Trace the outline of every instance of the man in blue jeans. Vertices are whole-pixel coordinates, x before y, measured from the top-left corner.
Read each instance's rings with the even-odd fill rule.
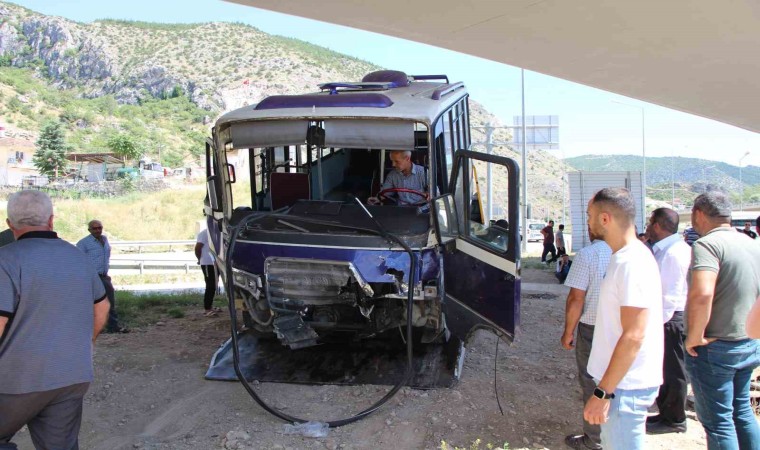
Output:
[[[663,351],[663,309],[659,268],[651,251],[637,239],[634,224],[636,210],[633,198],[628,190],[623,188],[605,188],[595,194],[588,208],[588,227],[593,234],[601,237],[610,247],[612,254],[605,276],[601,284],[591,351],[586,369],[598,385],[584,407],[584,418],[591,424],[601,424],[601,445],[606,450],[636,450],[644,448],[646,410],[655,400],[659,387],[662,383]]]
[[[696,197],[692,212],[692,224],[701,237],[692,247],[691,277],[686,308],[687,325],[685,346],[686,350],[686,369],[694,390],[697,415],[706,432],[708,449],[723,449],[760,450],[760,430],[750,405],[750,381],[752,372],[760,363],[760,342],[747,337],[745,326],[749,312],[760,293],[760,245],[734,230],[730,225],[731,205],[724,193],[709,192]]]

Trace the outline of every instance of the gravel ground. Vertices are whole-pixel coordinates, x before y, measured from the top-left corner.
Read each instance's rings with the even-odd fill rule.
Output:
[[[527,292],[523,297],[521,331],[512,347],[500,346],[496,368],[496,385],[505,415],[500,414],[494,393],[494,363],[496,338],[483,331],[470,341],[462,379],[455,388],[424,391],[405,388],[376,414],[356,423],[330,431],[326,437],[315,438],[286,434],[285,424],[255,405],[239,383],[206,381],[202,377],[213,353],[228,336],[227,318],[204,318],[199,310],[189,310],[184,318],[170,319],[126,335],[102,335],[95,352],[96,378],[87,395],[80,441],[83,449],[396,449],[440,449],[442,440],[453,446],[468,447],[475,441],[500,445],[508,442],[511,449],[526,448],[563,449],[563,436],[580,430],[582,405],[573,355],[559,346],[564,310],[564,298],[551,293]],[[349,416],[370,405],[390,388],[372,385],[345,387],[261,383],[256,388],[266,400],[290,414],[322,421]],[[647,449],[703,449],[706,445],[701,427],[690,410],[686,434],[647,437]],[[526,270],[523,277],[527,282],[557,285],[550,273],[542,270]],[[25,429],[15,438],[21,449],[32,448]]]

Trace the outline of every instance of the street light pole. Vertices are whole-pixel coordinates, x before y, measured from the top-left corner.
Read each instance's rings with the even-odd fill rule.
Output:
[[[527,253],[527,241],[528,237],[527,220],[527,210],[528,206],[527,199],[527,192],[528,188],[527,181],[527,154],[526,143],[527,139],[526,130],[525,99],[525,84],[524,69],[521,69],[522,113],[522,117],[521,121],[522,127],[522,199],[522,211],[521,223],[523,236],[522,243],[522,251]]]
[[[739,170],[740,192],[740,211],[743,211],[743,194],[744,188],[742,178],[742,163],[745,157],[746,157],[751,153],[747,150],[744,155],[740,158],[739,163]]]
[[[646,143],[645,120],[645,108],[616,100],[611,101],[615,103],[634,108],[640,109],[641,113],[641,131],[642,153],[643,158],[642,179],[642,195],[641,199],[642,211],[642,227],[644,224],[646,214],[646,198],[647,184],[646,161]]]

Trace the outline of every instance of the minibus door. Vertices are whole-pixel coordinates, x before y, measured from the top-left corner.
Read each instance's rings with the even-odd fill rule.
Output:
[[[206,147],[206,186],[207,194],[204,200],[204,214],[206,218],[206,225],[209,235],[209,245],[215,256],[217,263],[218,269],[223,272],[224,266],[223,262],[225,259],[223,252],[222,226],[224,218],[223,207],[223,182],[219,168],[220,164],[214,152],[214,146],[211,140],[207,138]]]
[[[492,329],[512,341],[519,325],[520,303],[520,249],[518,220],[519,206],[518,184],[519,169],[515,161],[505,157],[461,150],[456,153],[451,175],[450,193],[433,199],[433,217],[439,244],[442,251],[443,271],[444,309],[447,327],[461,339],[467,340],[473,331],[482,328]]]

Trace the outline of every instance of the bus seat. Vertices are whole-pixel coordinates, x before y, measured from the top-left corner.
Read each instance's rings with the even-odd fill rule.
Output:
[[[283,207],[290,206],[300,199],[310,199],[310,190],[309,175],[305,173],[272,172],[270,176],[271,209],[274,211]]]

